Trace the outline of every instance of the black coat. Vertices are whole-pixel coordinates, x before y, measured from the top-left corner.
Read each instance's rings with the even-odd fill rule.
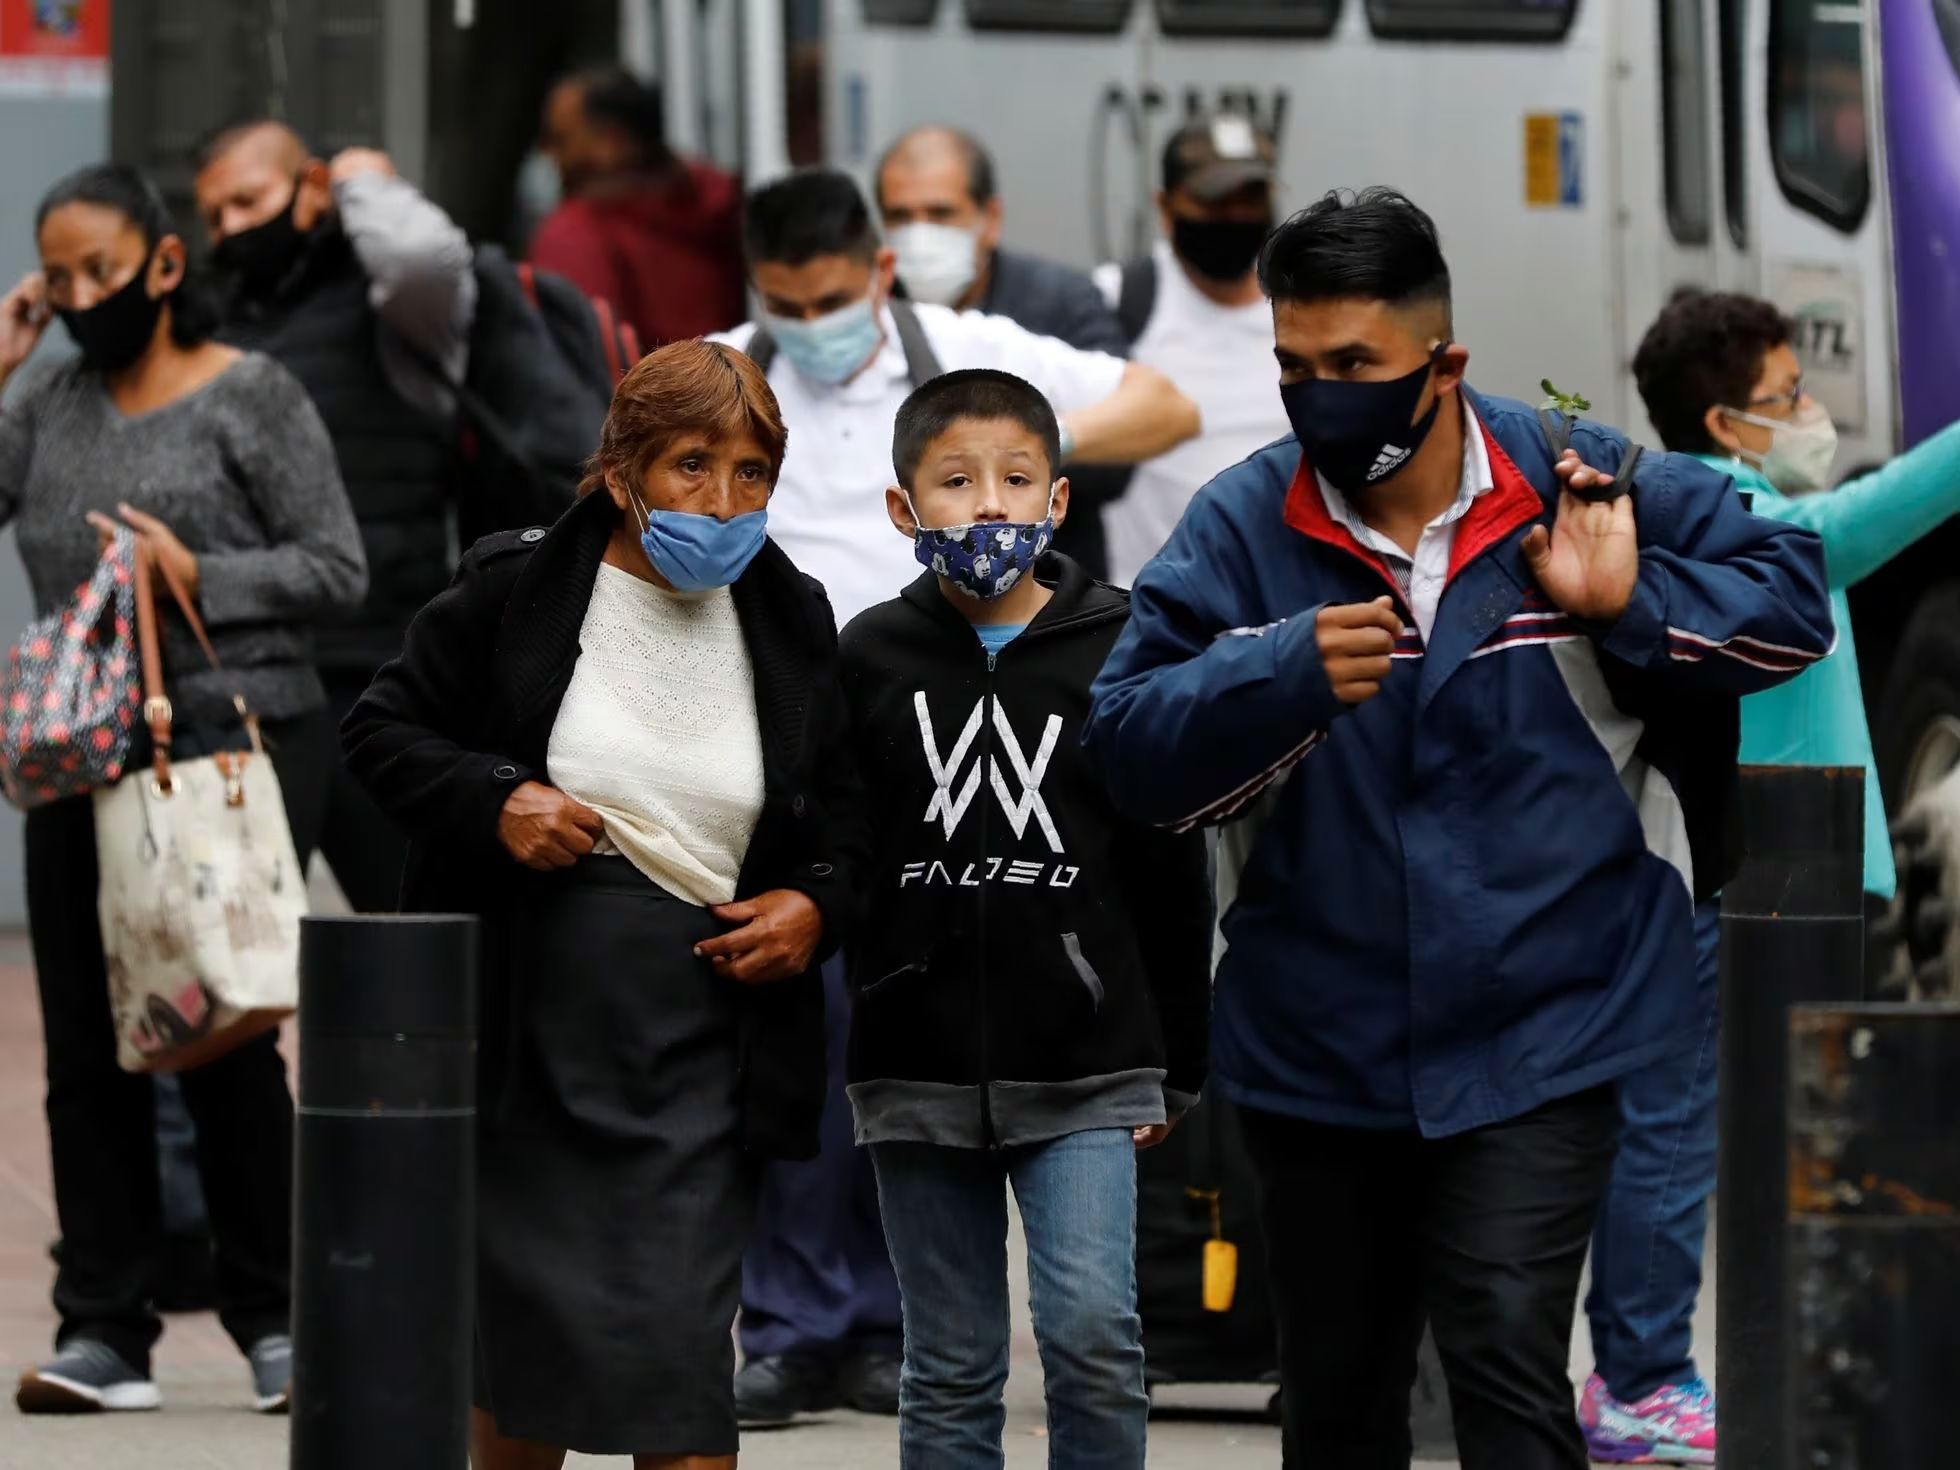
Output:
[[[1135,823],[1118,812],[1079,743],[1092,681],[1129,616],[1128,593],[1096,582],[1071,560],[1050,553],[1036,572],[1055,594],[1022,634],[992,657],[929,574],[853,620],[842,636],[841,673],[865,781],[878,795],[871,821],[864,921],[851,960],[856,995],[849,1073],[853,1082],[889,1079],[935,1084],[1058,1083],[1163,1066],[1167,1090],[1196,1095],[1207,1073],[1211,911],[1203,834],[1177,835]]]
[[[522,1015],[512,1015],[510,978],[502,968],[501,913],[523,901],[530,875],[501,847],[496,826],[507,797],[526,780],[544,781],[549,737],[580,652],[578,636],[618,510],[604,494],[575,505],[550,531],[507,532],[482,540],[465,555],[451,586],[415,617],[400,655],[382,668],[341,729],[350,770],[412,838],[403,891],[405,911],[478,913],[484,921],[483,1106],[493,1112]],[[765,801],[739,876],[737,898],[786,887],[807,894],[824,914],[821,958],[834,951],[851,930],[863,844],[856,777],[835,670],[836,634],[826,598],[771,541],[732,588],[753,669],[764,761]],[[825,1069],[822,987],[814,967],[802,977],[744,988],[743,1091],[748,1147],[767,1157],[805,1158],[817,1153]]]

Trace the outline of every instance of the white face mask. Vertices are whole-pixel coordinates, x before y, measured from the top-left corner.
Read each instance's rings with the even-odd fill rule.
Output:
[[[902,225],[890,232],[889,243],[897,255],[897,272],[908,296],[918,302],[951,306],[958,302],[979,273],[979,230],[927,222]]]
[[[1770,451],[1761,455],[1739,449],[1737,456],[1757,467],[1776,489],[1791,496],[1826,489],[1838,444],[1837,432],[1826,407],[1814,400],[1807,400],[1788,421],[1771,419],[1726,407],[1723,412],[1735,420],[1769,429],[1772,435]]]

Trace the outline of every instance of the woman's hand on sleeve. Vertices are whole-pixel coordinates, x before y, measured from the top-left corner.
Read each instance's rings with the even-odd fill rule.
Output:
[[[595,812],[555,788],[536,781],[526,781],[515,789],[503,806],[497,822],[497,837],[511,856],[527,868],[544,871],[569,867],[591,853],[604,830],[603,819]]]
[[[793,978],[810,970],[824,930],[823,916],[816,903],[803,893],[788,889],[766,891],[748,900],[715,906],[710,911],[716,919],[738,927],[695,946],[695,955],[708,960],[718,976],[742,983],[766,983]]]

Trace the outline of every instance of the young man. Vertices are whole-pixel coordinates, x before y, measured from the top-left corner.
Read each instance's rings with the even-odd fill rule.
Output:
[[[1069,509],[1054,413],[1037,389],[1008,373],[969,369],[931,380],[897,415],[887,513],[926,570],[897,597],[857,617],[840,640],[840,671],[872,802],[873,853],[861,942],[853,954],[850,1089],[858,1142],[869,1145],[906,1312],[900,1465],[999,1464],[1010,1341],[1004,1190],[1012,1186],[1027,1230],[1030,1286],[1055,1465],[1143,1470],[1147,1411],[1135,1281],[1136,1149],[1160,1140],[1202,1087],[1208,1022],[1210,925],[1203,836],[1158,833],[1118,815],[1079,746],[1092,680],[1127,617],[1127,598],[1046,549]]]
[[[699,161],[680,158],[666,144],[660,92],[622,68],[614,64],[580,71],[554,86],[545,104],[541,148],[558,166],[563,198],[540,225],[529,247],[535,265],[565,276],[589,294],[607,300],[636,328],[647,351],[667,342],[727,329],[742,319],[745,309],[740,237],[741,192],[735,177]]]
[[[947,369],[992,366],[1032,381],[1060,416],[1063,442],[1084,457],[1131,460],[1159,452],[1198,430],[1197,410],[1157,372],[1030,333],[1003,318],[891,300],[896,258],[880,243],[864,198],[848,175],[810,169],[770,184],[750,197],[745,222],[748,260],[763,318],[722,338],[760,359],[792,433],[771,506],[770,533],[801,569],[824,584],[841,626],[909,580],[914,563],[893,535],[883,507],[894,421],[909,391]],[[896,1412],[898,1305],[867,1161],[852,1147],[850,1117],[841,1082],[849,1006],[840,965],[826,968],[836,1085],[825,1116],[824,1156],[807,1164],[774,1166],[765,1181],[760,1233],[745,1265],[738,1409],[745,1423],[779,1422],[841,1400],[865,1408]]]
[[[1660,762],[1676,693],[1757,691],[1815,663],[1833,642],[1820,547],[1809,533],[1748,515],[1725,476],[1683,456],[1644,457],[1630,498],[1568,456],[1555,467],[1535,413],[1464,387],[1468,351],[1453,341],[1449,276],[1432,221],[1398,193],[1331,195],[1282,225],[1262,254],[1285,404],[1296,433],[1212,481],[1137,583],[1131,620],[1100,677],[1086,739],[1126,811],[1172,828],[1222,822],[1260,803],[1264,828],[1240,875],[1217,979],[1216,1081],[1241,1111],[1261,1185],[1281,1346],[1288,1461],[1329,1470],[1408,1464],[1410,1384],[1425,1317],[1444,1361],[1464,1470],[1576,1470],[1587,1462],[1567,1369],[1573,1299],[1620,1124],[1613,1083],[1681,1047],[1693,1012],[1692,866],[1672,770]],[[1617,433],[1580,424],[1578,455],[1611,471],[1626,451]]]
[[[1205,424],[1200,436],[1133,470],[1119,493],[1102,507],[1111,578],[1130,586],[1144,565],[1165,543],[1197,489],[1218,472],[1288,432],[1272,372],[1270,312],[1256,272],[1257,256],[1275,221],[1276,147],[1271,135],[1243,115],[1223,114],[1182,127],[1165,145],[1158,205],[1162,236],[1147,257],[1097,268],[1093,278],[1131,335],[1132,359],[1159,368],[1197,401]]]
[[[1869,908],[1882,913],[1896,888],[1892,849],[1862,694],[1846,591],[1960,510],[1960,426],[1950,426],[1879,469],[1830,491],[1837,436],[1828,411],[1806,393],[1789,322],[1769,301],[1692,289],[1679,293],[1646,333],[1635,359],[1635,378],[1662,443],[1733,476],[1755,513],[1807,528],[1822,537],[1839,640],[1836,651],[1786,685],[1742,701],[1742,761],[1862,766],[1866,773],[1865,889]],[[1596,1367],[1582,1400],[1581,1419],[1596,1459],[1713,1463],[1717,1455],[1715,1402],[1692,1357],[1692,1320],[1701,1281],[1708,1198],[1716,1176],[1719,903],[1699,909],[1695,1030],[1679,1050],[1625,1079],[1620,1092],[1624,1131],[1594,1239],[1592,1285],[1586,1304]]]
[[[197,154],[196,198],[218,265],[235,286],[223,339],[271,355],[301,380],[326,423],[361,531],[370,571],[369,594],[359,613],[318,631],[320,669],[336,721],[353,706],[381,664],[398,653],[409,619],[446,586],[452,570],[451,502],[456,436],[452,396],[426,366],[432,358],[458,379],[464,375],[477,298],[471,248],[461,229],[372,149],[349,149],[323,162],[283,123],[267,120],[223,128]],[[406,847],[399,833],[344,771],[338,774],[320,847],[349,901],[362,913],[394,910]]]

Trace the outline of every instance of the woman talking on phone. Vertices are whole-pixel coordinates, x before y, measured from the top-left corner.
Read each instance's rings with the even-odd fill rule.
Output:
[[[162,620],[163,665],[181,755],[221,748],[236,734],[235,691],[260,718],[302,865],[316,834],[335,743],[312,662],[310,624],[320,614],[357,603],[366,585],[363,551],[324,427],[299,384],[269,359],[213,344],[214,317],[189,277],[185,245],[153,183],[129,167],[102,164],[57,183],[36,212],[40,267],[0,299],[0,389],[58,317],[81,353],[13,392],[0,412],[0,521],[14,524],[39,615],[56,610],[93,571],[106,538],[126,527],[194,599],[224,670],[211,670],[182,620]],[[162,1228],[151,1077],[120,1070],[95,899],[98,869],[92,801],[84,794],[36,806],[26,818],[27,905],[44,1030],[50,1144],[62,1246],[53,1299],[60,1318],[54,1359],[22,1375],[16,1402],[27,1413],[155,1409],[161,1400],[148,1363],[161,1326],[149,1293]],[[269,1032],[182,1076],[216,1245],[221,1322],[251,1363],[254,1406],[276,1412],[287,1406],[292,1106],[275,1034]]]

